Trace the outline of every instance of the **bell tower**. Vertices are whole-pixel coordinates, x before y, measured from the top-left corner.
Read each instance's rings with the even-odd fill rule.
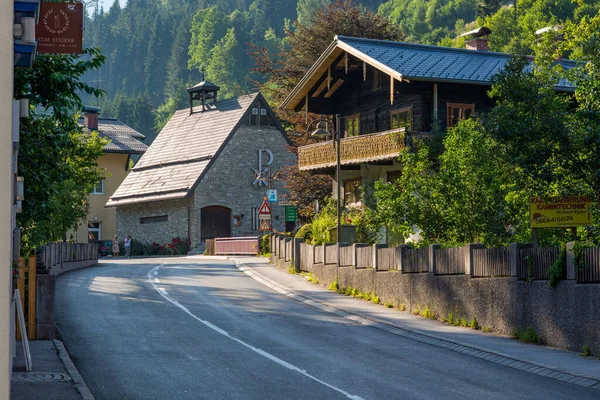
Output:
[[[203,72],[203,80],[199,83],[193,86],[186,89],[189,94],[190,116],[193,112],[193,107],[194,101],[200,101],[202,106],[202,112],[204,112],[206,104],[212,104],[217,102],[217,92],[219,91],[220,87],[206,80]]]

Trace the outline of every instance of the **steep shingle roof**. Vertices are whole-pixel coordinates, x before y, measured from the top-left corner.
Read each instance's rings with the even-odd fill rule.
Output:
[[[98,130],[99,136],[110,140],[110,143],[106,144],[103,149],[105,153],[143,154],[149,147],[141,141],[145,139],[145,136],[117,119],[107,118],[98,118]],[[81,118],[80,122],[83,126],[83,118]]]
[[[303,100],[306,93],[315,83],[320,76],[324,74],[331,63],[344,51],[398,79],[421,81],[444,82],[485,85],[489,85],[494,75],[501,71],[512,56],[509,54],[484,51],[478,51],[445,47],[341,36],[337,36],[331,44],[282,103],[281,107],[287,109],[293,109]],[[574,86],[565,81],[560,81],[556,88],[560,90],[572,90]],[[568,69],[575,65],[575,61],[561,60],[563,67]]]
[[[221,101],[207,106],[206,111],[200,112],[201,107],[196,107],[190,116],[189,109],[176,111],[157,137],[108,202],[106,206],[111,206],[172,198],[185,197],[206,169],[215,154],[224,146],[240,120],[250,106],[260,94],[256,93]]]

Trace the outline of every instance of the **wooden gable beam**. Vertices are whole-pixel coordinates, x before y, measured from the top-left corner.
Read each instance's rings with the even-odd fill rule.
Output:
[[[335,92],[344,82],[344,80],[340,79],[338,79],[328,91],[324,96],[324,98],[328,98],[332,96]]]

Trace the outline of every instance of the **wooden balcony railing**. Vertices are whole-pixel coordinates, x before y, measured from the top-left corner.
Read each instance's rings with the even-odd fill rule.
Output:
[[[371,134],[361,135],[355,137],[345,138],[341,140],[340,157],[340,163],[343,165],[353,164],[398,158],[400,152],[405,146],[405,133],[403,128],[401,129],[393,130]],[[328,168],[336,166],[336,149],[331,140],[328,141],[299,147],[298,154],[299,170],[311,170]]]

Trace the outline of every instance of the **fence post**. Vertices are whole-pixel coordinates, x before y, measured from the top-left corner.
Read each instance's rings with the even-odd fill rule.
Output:
[[[327,248],[326,243],[323,243],[322,245],[323,249],[322,254],[323,259],[322,260],[323,265],[327,264],[326,263],[327,257]]]
[[[380,248],[386,247],[386,245],[382,244],[377,244],[377,243],[372,245],[372,261],[373,267],[377,272],[378,268],[379,261],[378,257],[378,253],[377,250]]]
[[[300,272],[301,268],[301,257],[302,259],[301,250],[301,243],[305,242],[304,241],[303,239],[298,239],[294,238],[293,241],[293,264],[296,272]]]
[[[402,261],[404,253],[406,250],[406,245],[400,245],[396,247],[396,268],[401,274],[403,270],[403,261]]]
[[[441,244],[433,244],[429,245],[429,265],[428,272],[431,273],[436,274],[436,251],[434,250],[441,248]]]
[[[473,249],[480,248],[485,248],[485,246],[481,244],[475,243],[471,243],[464,246],[466,247],[465,258],[465,275],[467,275],[471,277],[474,277],[474,270],[473,253]]]
[[[352,264],[355,269],[357,268],[357,258],[358,260],[357,253],[357,248],[358,248],[356,243],[355,243],[353,244],[352,245]]]
[[[576,278],[576,273],[574,255],[573,248],[575,244],[575,242],[568,242],[566,245],[566,279],[569,280],[575,280]]]
[[[37,274],[36,265],[36,256],[31,254],[29,258],[28,271],[28,324],[27,330],[29,340],[35,340],[36,320],[36,290],[37,286],[36,281],[36,272]]]
[[[519,243],[511,243],[509,246],[509,261],[511,273],[511,277],[518,277],[519,275],[519,265],[520,247]]]

